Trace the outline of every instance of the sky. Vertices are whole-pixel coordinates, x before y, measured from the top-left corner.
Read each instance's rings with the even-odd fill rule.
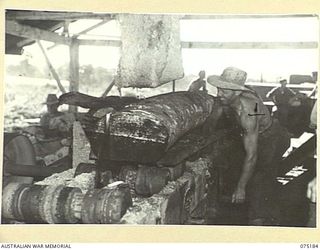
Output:
[[[206,70],[207,74],[221,74],[224,68],[231,66],[237,67],[248,72],[248,78],[260,79],[261,75],[267,80],[276,81],[281,77],[287,78],[292,74],[310,74],[318,69],[319,51],[314,49],[204,49],[182,49],[182,56],[185,75],[193,74],[196,75],[201,70]],[[223,19],[199,20],[180,20],[180,37],[181,41],[201,41],[224,42],[290,42],[319,41],[319,25],[318,18],[314,17],[300,18],[293,18]],[[81,46],[79,55],[80,65],[87,64],[91,64],[95,66],[101,66],[110,69],[116,69],[120,55],[120,49],[113,47],[91,46]],[[85,36],[80,36],[80,38],[120,40],[121,33],[118,22],[113,20],[98,28],[90,32]],[[46,64],[39,47],[35,44],[30,46],[25,47],[25,53],[21,56],[6,56],[5,60],[7,64],[15,64],[28,56],[30,63],[43,68]],[[56,68],[65,63],[69,62],[68,50],[67,46],[60,45],[49,50],[48,55],[52,63]],[[69,30],[71,34],[75,34],[100,21],[95,20],[82,20],[70,25]],[[46,47],[50,47],[53,43],[43,42]]]

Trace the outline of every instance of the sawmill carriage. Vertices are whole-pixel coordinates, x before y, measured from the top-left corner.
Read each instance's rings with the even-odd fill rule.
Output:
[[[105,115],[85,130],[97,159],[95,167],[98,174],[98,185],[102,186],[107,184],[115,178],[128,184],[131,194],[136,205],[125,214],[121,221],[125,223],[142,223],[153,224],[162,223],[166,224],[207,223],[207,210],[208,204],[207,195],[209,184],[213,185],[213,180],[210,176],[214,171],[216,161],[221,154],[227,153],[231,146],[236,147],[241,145],[236,143],[236,133],[232,134],[234,128],[219,124],[216,118],[219,104],[218,100],[204,93],[177,92],[154,96],[126,106],[119,111]],[[91,171],[87,167],[83,165],[85,171]],[[214,186],[218,190],[217,179]],[[240,151],[234,147],[233,151]]]
[[[25,220],[29,222],[62,223],[123,223],[146,224],[184,224],[195,223],[206,224],[208,203],[207,197],[209,184],[214,185],[218,191],[217,183],[213,183],[209,172],[213,173],[219,157],[236,146],[236,134],[232,135],[232,127],[220,126],[215,117],[215,111],[220,102],[205,93],[176,92],[152,97],[126,106],[117,111],[110,113],[99,112],[102,109],[95,109],[87,114],[87,120],[91,121],[84,129],[78,124],[74,124],[73,141],[73,157],[74,161],[82,156],[87,155],[86,161],[78,163],[73,171],[75,179],[84,174],[89,176],[90,190],[85,189],[83,195],[79,188],[64,187],[60,185],[54,188],[45,180],[40,183],[44,186],[21,184],[12,184],[5,187],[3,216],[8,219]],[[86,149],[77,149],[77,144],[88,144],[92,145],[90,152]],[[68,94],[62,97],[66,102],[73,101],[74,95]],[[100,118],[94,119],[97,112],[100,114]],[[83,101],[88,96],[81,96]],[[78,98],[80,93],[74,93]],[[234,152],[240,151],[234,148]],[[40,207],[36,202],[40,202]]]

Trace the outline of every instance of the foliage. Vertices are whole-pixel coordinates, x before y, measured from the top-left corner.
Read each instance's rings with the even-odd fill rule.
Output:
[[[6,69],[7,74],[13,76],[22,76],[39,78],[41,77],[45,77],[44,72],[43,72],[38,68],[35,66],[31,64],[30,64],[28,59],[24,59],[17,65],[8,65]]]

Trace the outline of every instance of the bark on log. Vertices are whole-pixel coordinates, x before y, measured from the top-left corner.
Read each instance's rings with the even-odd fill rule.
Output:
[[[118,110],[129,104],[134,103],[139,101],[140,100],[134,97],[122,97],[116,96],[100,97],[96,97],[77,92],[70,92],[68,93],[63,94],[59,97],[59,101],[60,105],[62,104],[66,104],[70,105],[79,106],[83,108],[98,109],[102,108],[111,107],[115,109],[116,110]]]
[[[183,135],[192,129],[204,123],[211,113],[215,102],[213,97],[205,93],[199,92],[174,92],[176,93],[163,94],[143,100],[136,104],[132,104],[127,106],[122,110],[111,115],[109,122],[109,159],[113,160],[132,161],[143,163],[148,163],[155,162],[161,158],[168,148],[169,148]]]

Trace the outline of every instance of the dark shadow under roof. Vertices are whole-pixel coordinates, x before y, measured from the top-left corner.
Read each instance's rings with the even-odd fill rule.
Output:
[[[110,19],[110,14],[97,14],[89,12],[65,12],[47,11],[25,10],[14,10],[6,9],[6,21],[14,21],[21,25],[25,25],[47,31],[54,31],[64,26],[65,21],[73,22],[79,19],[101,19],[109,17]],[[27,38],[13,35],[6,32],[5,37],[5,54],[21,54],[23,50],[23,46],[29,45],[35,42],[35,41]]]

